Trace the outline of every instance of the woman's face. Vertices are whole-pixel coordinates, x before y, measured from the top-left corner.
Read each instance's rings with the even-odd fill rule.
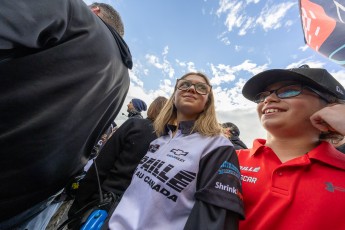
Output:
[[[317,111],[326,106],[326,102],[320,99],[320,97],[314,93],[306,89],[304,89],[300,95],[294,97],[281,99],[274,93],[267,96],[265,100],[257,105],[257,110],[261,123],[265,129],[274,135],[293,135],[309,133],[314,133],[318,136],[318,130],[311,124],[310,117],[313,114]],[[266,88],[267,91],[275,90],[283,86],[291,84],[291,82],[279,82],[271,85]]]
[[[174,99],[174,103],[177,110],[177,121],[191,120],[195,120],[198,116],[204,109],[208,99],[209,93],[211,89],[207,84],[205,79],[203,77],[196,75],[189,75],[186,77],[178,81],[177,86],[181,86],[185,81],[189,81],[187,85],[190,83],[195,84],[201,83],[204,85],[197,85],[199,86],[191,85],[187,90],[181,90],[177,88],[175,94]],[[203,95],[196,91],[195,87],[200,87],[198,88],[202,90],[206,88],[203,87],[207,87],[207,93]]]

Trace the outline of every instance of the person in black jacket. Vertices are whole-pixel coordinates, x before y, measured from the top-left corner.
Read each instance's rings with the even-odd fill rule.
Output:
[[[5,0],[1,2],[0,13],[0,116],[1,123],[0,130],[1,159],[0,164],[0,229],[7,229],[32,219],[41,211],[45,209],[74,176],[80,172],[87,161],[95,143],[117,115],[123,103],[129,88],[129,79],[128,68],[132,67],[131,55],[126,44],[118,33],[93,13],[82,0],[51,0],[17,1]]]
[[[155,99],[148,108],[147,117],[146,119],[137,118],[127,119],[116,131],[106,143],[95,160],[97,167],[98,174],[103,193],[110,192],[114,193],[117,197],[121,197],[124,192],[130,183],[134,171],[140,161],[147,151],[149,147],[150,142],[157,138],[152,125],[153,122],[168,99],[160,96]],[[80,186],[78,190],[73,204],[69,212],[69,216],[72,217],[78,211],[91,201],[99,199],[97,180],[96,168],[91,166],[83,180],[80,182]]]
[[[135,98],[131,100],[127,106],[128,118],[143,118],[143,116],[141,114],[142,111],[146,111],[147,107],[146,103],[140,99]]]
[[[230,122],[225,122],[227,123],[223,123],[222,126],[224,129],[224,134],[227,136],[234,146],[236,150],[241,149],[247,149],[247,146],[241,141],[239,137],[240,133],[240,131],[238,127],[234,124]]]

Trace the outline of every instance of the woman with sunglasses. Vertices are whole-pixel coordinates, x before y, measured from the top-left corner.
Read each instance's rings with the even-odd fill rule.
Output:
[[[166,229],[238,229],[238,222],[243,216],[242,196],[237,156],[232,145],[228,139],[224,137],[216,117],[212,88],[207,77],[203,74],[191,72],[186,74],[177,80],[173,94],[153,124],[159,138],[151,142],[148,152],[140,162],[133,176],[132,181],[122,198],[111,218],[109,224],[110,229],[124,230],[139,229],[159,230]]]
[[[258,74],[247,81],[242,92],[246,98],[257,103],[257,111],[261,124],[267,131],[267,140],[259,139],[255,140],[251,149],[237,151],[241,168],[246,220],[240,222],[240,229],[250,230],[276,229],[283,230],[292,229],[296,230],[309,229],[345,229],[345,222],[341,221],[345,204],[345,155],[335,149],[327,140],[332,139],[340,139],[344,137],[329,126],[322,132],[311,123],[311,117],[320,110],[336,103],[341,103],[345,98],[345,91],[343,86],[324,69],[311,68],[304,66],[299,68],[286,70],[278,69],[269,70]]]

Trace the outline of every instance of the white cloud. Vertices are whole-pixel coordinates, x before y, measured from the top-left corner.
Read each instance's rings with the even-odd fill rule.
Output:
[[[236,52],[237,51],[238,53],[238,51],[242,50],[243,47],[238,45],[235,45],[234,47]]]
[[[296,62],[290,64],[285,68],[287,69],[294,68],[298,68],[300,66],[305,64],[312,68],[324,68],[325,63],[318,61],[313,61],[311,57],[309,58],[302,59]]]
[[[211,84],[214,85],[220,85],[221,83],[225,83],[233,81],[235,78],[234,72],[233,69],[232,71],[230,66],[222,64],[218,64],[218,65],[211,64],[211,68],[212,76],[213,76],[210,80]]]
[[[135,83],[135,85],[137,85],[141,87],[145,86],[144,85],[143,81],[142,81],[136,76],[134,71],[135,71],[133,67],[133,71],[129,71],[129,74],[131,82]]]
[[[268,64],[267,63],[261,66],[259,66],[255,63],[254,63],[249,60],[245,60],[244,62],[239,65],[233,67],[234,71],[245,71],[249,72],[254,75],[267,69]]]
[[[287,20],[284,25],[286,26],[284,27],[291,27],[293,25],[293,21],[291,20]]]
[[[309,47],[307,44],[298,48],[299,50],[306,51]]]
[[[170,63],[167,59],[169,49],[167,45],[166,47],[164,47],[162,54],[163,60],[161,61],[157,56],[150,54],[146,54],[145,57],[148,63],[152,65],[158,69],[162,70],[163,73],[167,75],[171,78],[173,78],[175,71],[171,64]]]
[[[253,75],[258,73],[261,72],[266,69],[268,64],[265,64],[261,66],[256,65],[258,64],[253,63],[249,60],[245,60],[244,62],[236,66],[231,67],[231,66],[223,64],[219,64],[217,65],[211,64],[210,66],[212,74],[213,77],[210,80],[212,85],[217,86],[223,83],[229,83],[235,80],[236,76],[235,73],[239,72],[240,71],[245,71],[250,73]]]
[[[163,66],[160,62],[159,64],[159,59],[158,57],[153,55],[147,54],[145,57],[149,64],[151,64],[157,68],[160,69],[164,68],[163,67]]]
[[[332,76],[335,78],[345,87],[345,70],[341,70],[337,72],[328,71],[332,74]]]
[[[284,20],[289,9],[293,7],[297,3],[293,2],[286,2],[274,5],[271,1],[268,1],[262,10],[259,16],[251,15],[247,12],[252,12],[253,7],[251,3],[254,3],[256,10],[259,6],[257,3],[261,2],[258,0],[249,0],[245,1],[229,0],[219,0],[219,7],[216,12],[216,14],[220,19],[225,14],[225,19],[224,24],[227,29],[227,33],[231,32],[235,29],[238,29],[238,35],[243,36],[247,34],[251,29],[253,32],[256,27],[262,27],[266,31],[277,29],[283,26],[290,28],[293,24],[292,20]],[[222,40],[225,35],[217,37]]]
[[[176,58],[176,63],[180,66],[186,68],[187,72],[194,72],[198,71],[197,68],[196,68],[194,63],[190,61],[188,62],[182,62],[177,59]]]
[[[252,3],[256,4],[260,2],[260,0],[246,0],[247,5],[248,4]]]
[[[221,123],[227,122],[231,122],[235,124],[239,128],[240,132],[240,139],[246,144],[248,148],[252,147],[252,143],[254,139],[258,138],[262,138],[265,139],[266,137],[266,132],[261,125],[257,114],[256,111],[255,106],[254,108],[246,109],[235,109],[231,111],[217,111],[218,118]],[[231,105],[228,106],[231,107]]]
[[[242,12],[243,6],[242,8],[243,4],[242,1],[237,2],[237,1],[224,0],[220,0],[219,4],[220,6],[217,11],[216,13],[219,18],[222,14],[227,13],[226,19],[224,23],[229,31],[232,31],[233,27],[239,27],[243,24],[244,16],[239,13]]]
[[[286,2],[275,5],[271,5],[267,4],[264,8],[260,14],[260,15],[256,21],[257,24],[261,25],[264,30],[267,31],[271,29],[276,29],[280,27],[283,19],[289,9],[297,3],[291,2],[284,3]]]
[[[221,42],[225,44],[226,45],[230,45],[231,44],[230,40],[226,37],[223,37],[221,40]]]
[[[238,34],[241,36],[245,35],[247,32],[247,30],[253,27],[253,23],[255,19],[251,17],[248,17],[244,24],[244,26],[243,24],[240,28],[240,30]]]

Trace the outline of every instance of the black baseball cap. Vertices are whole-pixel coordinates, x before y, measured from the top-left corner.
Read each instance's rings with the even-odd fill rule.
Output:
[[[249,100],[254,101],[255,96],[259,93],[265,91],[266,87],[274,83],[284,81],[295,81],[311,87],[322,92],[327,93],[341,100],[345,100],[345,90],[343,86],[325,69],[319,68],[311,68],[307,65],[303,65],[299,68],[285,69],[273,69],[264,71],[254,76],[247,81],[244,86],[242,90],[242,94]]]
[[[240,135],[240,131],[238,127],[234,124],[230,122],[225,122],[227,123],[223,123],[222,126],[224,128],[230,128],[231,133],[235,136],[239,136]]]

